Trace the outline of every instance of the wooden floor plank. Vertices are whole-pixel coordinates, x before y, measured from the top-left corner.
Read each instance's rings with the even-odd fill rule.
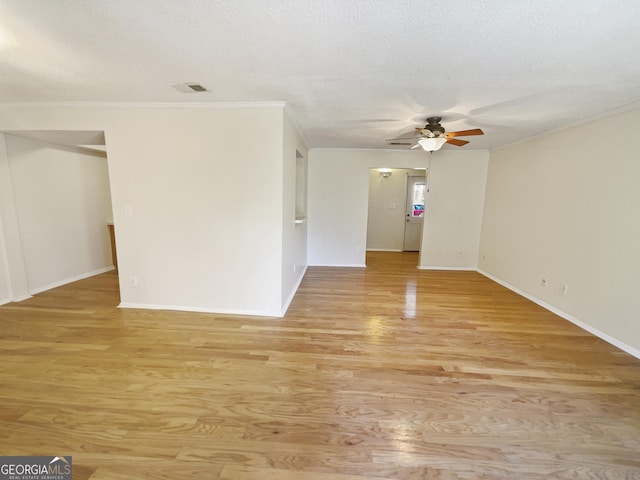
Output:
[[[179,312],[120,309],[116,273],[111,272],[48,291],[23,302],[0,306],[0,455],[73,455],[75,480],[204,478],[216,480],[531,479],[564,478],[640,479],[640,361],[608,344],[475,272],[417,270],[417,254],[370,252],[366,268],[310,267],[284,319]]]

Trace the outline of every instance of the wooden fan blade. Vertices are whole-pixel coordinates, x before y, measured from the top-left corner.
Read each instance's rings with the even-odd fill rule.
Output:
[[[468,136],[483,135],[484,135],[484,132],[480,129],[469,129],[471,130],[466,130],[453,132],[449,132],[445,135],[449,138],[450,137]]]
[[[390,142],[389,145],[412,145],[412,143],[400,142]]]
[[[470,142],[453,138],[448,138],[446,141],[447,144],[450,144],[458,146],[463,146]]]
[[[420,146],[420,144],[418,143],[416,143],[410,147],[410,149],[414,149]]]

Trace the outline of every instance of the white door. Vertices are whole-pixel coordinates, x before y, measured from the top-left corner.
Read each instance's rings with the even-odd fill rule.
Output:
[[[425,176],[407,176],[407,188],[405,218],[404,242],[403,251],[419,251],[420,247],[423,228],[425,196],[426,185]]]

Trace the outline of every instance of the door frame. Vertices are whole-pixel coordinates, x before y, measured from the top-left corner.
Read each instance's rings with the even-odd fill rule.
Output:
[[[402,166],[393,165],[389,166],[381,165],[383,166],[368,166],[366,171],[367,179],[367,208],[365,211],[365,217],[367,221],[367,227],[365,231],[364,242],[363,246],[365,251],[364,264],[366,264],[366,251],[388,251],[402,253],[403,249],[391,250],[374,248],[369,249],[367,245],[367,235],[370,219],[368,213],[370,206],[371,172],[376,170],[379,174],[381,168],[389,168],[395,170],[402,170],[404,174],[404,190],[402,194],[406,206],[407,183],[407,176],[410,175],[425,178],[426,187],[428,193],[429,183],[428,175],[429,169],[424,167]],[[422,256],[422,241],[418,249],[419,257],[417,267],[419,267]],[[402,238],[404,243],[404,223],[405,215],[403,214]],[[424,222],[421,236],[424,236]],[[403,211],[404,213],[406,207],[403,205]],[[397,202],[400,203],[400,197]]]

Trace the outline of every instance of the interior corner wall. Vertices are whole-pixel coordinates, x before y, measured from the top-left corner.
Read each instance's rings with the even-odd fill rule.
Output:
[[[16,212],[11,171],[6,143],[6,137],[5,133],[0,133],[0,305],[12,301],[17,301],[30,297],[20,235],[18,220]]]
[[[309,231],[308,247],[309,265],[344,266],[365,267],[367,232],[369,175],[371,168],[424,168],[428,165],[425,152],[388,150],[344,149],[311,149],[309,153],[309,182],[308,207]]]
[[[174,309],[277,316],[281,313],[283,106],[274,104],[266,106],[95,106],[0,107],[0,130],[99,130],[105,132],[117,246],[122,307]],[[247,125],[252,125],[252,141],[247,141]]]
[[[5,243],[2,217],[0,214],[0,306],[11,301],[13,296],[12,292],[10,272],[8,266],[8,261]]]
[[[574,127],[491,152],[480,248],[479,268],[488,274],[621,347],[640,357],[640,304],[637,300],[640,259],[640,224],[637,211],[640,204],[640,164],[635,136],[640,124],[640,110],[635,110]],[[607,124],[606,146],[602,142],[602,122]],[[568,286],[566,296],[561,293],[561,283]],[[544,277],[547,281],[545,287],[540,283]]]
[[[468,151],[447,150],[433,154],[428,181],[428,191],[425,201],[425,222],[422,240],[420,269],[451,269],[476,270],[483,213],[485,190],[489,157],[489,152],[484,150]]]
[[[283,117],[283,154],[282,223],[282,281],[281,306],[283,314],[292,300],[306,270],[307,264],[307,227],[305,211],[297,212],[296,207],[304,209],[306,202],[306,192],[307,186],[306,175],[308,164],[308,149],[297,127],[285,109]]]
[[[8,303],[12,300],[13,296],[12,292],[10,272],[8,266],[8,261],[4,238],[4,230],[2,225],[1,216],[0,219],[0,305]]]
[[[29,293],[34,294],[77,279],[103,272],[113,267],[107,223],[111,216],[111,201],[109,187],[107,161],[104,155],[87,153],[27,138],[11,135],[5,135],[9,161],[16,215],[18,219],[21,243]]]
[[[11,285],[11,277],[8,262],[9,261],[5,236],[5,229],[4,225],[6,221],[4,213],[6,209],[4,205],[10,179],[9,172],[8,157],[6,152],[5,135],[0,132],[0,305],[10,302],[13,296]]]

